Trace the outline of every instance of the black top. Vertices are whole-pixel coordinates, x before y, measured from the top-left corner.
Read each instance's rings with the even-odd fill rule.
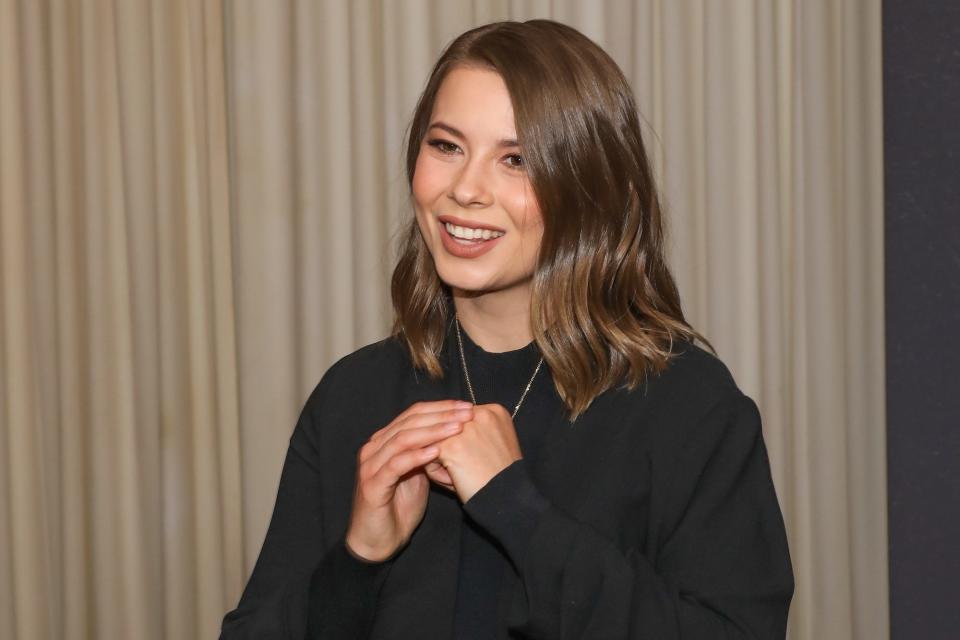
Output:
[[[466,517],[462,529],[459,578],[453,637],[459,640],[491,640],[497,638],[497,598],[504,572],[512,571],[508,557],[500,542],[472,518]],[[464,358],[478,404],[499,403],[512,413],[539,363],[540,353],[533,342],[518,350],[498,353],[487,352],[472,341],[466,331],[462,331]],[[556,410],[555,397],[549,391],[550,380],[542,365],[514,419],[521,450],[528,461],[539,451],[541,439],[546,436],[548,422],[534,419],[545,411]],[[470,400],[468,386],[464,380],[465,400]],[[458,371],[463,376],[462,363]]]
[[[270,526],[258,561],[237,608],[224,617],[221,638],[443,638],[484,637],[513,638],[783,638],[794,584],[783,521],[774,491],[757,408],[737,387],[723,363],[696,346],[680,342],[669,367],[634,390],[619,388],[600,394],[575,423],[569,423],[545,362],[515,420],[524,457],[497,475],[464,505],[446,490],[432,487],[423,521],[405,548],[386,563],[366,563],[353,558],[342,544],[350,512],[357,450],[375,432],[415,401],[470,397],[463,382],[455,336],[451,330],[440,358],[447,375],[439,381],[413,369],[404,347],[393,337],[361,349],[331,367],[308,399],[291,438]],[[478,402],[499,401],[511,411],[539,357],[534,346],[505,354],[485,354],[464,335],[466,356]]]

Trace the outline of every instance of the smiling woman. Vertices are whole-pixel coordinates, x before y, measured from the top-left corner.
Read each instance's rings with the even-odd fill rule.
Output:
[[[408,227],[393,282],[396,333],[406,342],[416,365],[434,376],[443,375],[439,360],[453,300],[462,326],[495,351],[528,344],[533,338],[552,368],[557,389],[574,418],[598,395],[625,380],[632,387],[668,366],[673,340],[708,343],[684,318],[677,289],[663,255],[663,221],[632,91],[613,59],[577,30],[553,22],[535,20],[472,30],[451,44],[436,64],[413,117],[407,153],[407,171],[417,215]],[[435,228],[437,222],[450,222],[455,226],[514,225],[512,241],[499,241],[484,260],[469,260],[487,251],[483,244],[457,253],[457,245]],[[463,289],[446,279],[457,272],[472,285]],[[489,296],[466,293],[486,289]]]
[[[394,333],[331,366],[307,402],[291,439],[268,537],[238,607],[224,618],[222,638],[783,638],[794,584],[786,538],[755,404],[740,392],[724,364],[694,342],[703,339],[684,319],[676,286],[663,258],[662,219],[631,91],[615,63],[585,35],[553,21],[490,24],[462,34],[441,54],[415,112],[408,142],[407,167],[413,207],[393,281]]]
[[[413,175],[412,191],[418,229],[432,258],[438,276],[463,303],[457,313],[468,328],[475,328],[474,315],[496,316],[511,308],[526,309],[543,229],[542,217],[517,142],[510,95],[499,73],[483,67],[463,66],[451,70],[439,87],[430,118],[430,124],[422,141]],[[516,333],[494,335],[494,350],[505,351],[530,343],[528,316],[508,327]]]

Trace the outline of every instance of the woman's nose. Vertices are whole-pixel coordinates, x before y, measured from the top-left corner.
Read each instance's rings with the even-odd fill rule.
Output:
[[[485,206],[491,203],[491,191],[488,179],[479,163],[467,161],[455,176],[448,195],[462,207]]]

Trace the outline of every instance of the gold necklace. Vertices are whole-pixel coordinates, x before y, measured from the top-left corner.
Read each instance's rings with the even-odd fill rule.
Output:
[[[468,372],[465,360],[459,322],[458,317],[455,317],[456,331],[461,361],[464,374],[472,402],[475,406],[477,403]],[[527,384],[511,415],[512,420],[516,415],[543,363],[544,359],[541,355],[540,360],[533,374]]]

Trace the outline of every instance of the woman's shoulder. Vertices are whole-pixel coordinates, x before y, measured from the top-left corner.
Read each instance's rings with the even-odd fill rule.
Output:
[[[638,402],[654,412],[681,418],[692,419],[712,411],[720,405],[742,402],[746,398],[739,388],[729,368],[717,355],[693,342],[685,341],[675,341],[671,349],[671,356],[663,370],[648,375],[644,382],[627,394],[630,402]]]
[[[364,401],[369,405],[381,397],[384,386],[390,386],[388,381],[407,374],[411,369],[409,357],[403,344],[394,336],[388,336],[380,340],[363,346],[341,357],[328,367],[307,398],[303,411],[304,415],[312,420],[318,418],[320,414],[345,406],[356,406],[357,401]]]
[[[652,430],[637,430],[639,434],[651,433],[664,455],[671,456],[691,447],[700,447],[707,450],[716,443],[733,435],[751,439],[759,429],[759,414],[755,403],[740,390],[730,369],[716,354],[696,344],[687,341],[674,343],[668,363],[659,373],[649,375],[640,386],[614,394],[618,412],[637,424],[656,425]]]
[[[335,361],[328,369],[327,374],[339,377],[344,376],[369,375],[372,370],[396,368],[409,366],[409,356],[401,341],[395,336],[391,335],[372,343],[360,347]]]
[[[372,343],[365,345],[338,359],[325,372],[317,386],[320,391],[348,387],[355,387],[359,384],[366,385],[374,384],[379,380],[410,370],[410,360],[408,352],[400,340],[392,335]]]
[[[681,387],[689,392],[693,392],[706,396],[720,396],[739,391],[733,375],[727,365],[714,353],[693,342],[684,340],[675,342],[671,351],[671,356],[664,370],[658,374],[662,385]]]

